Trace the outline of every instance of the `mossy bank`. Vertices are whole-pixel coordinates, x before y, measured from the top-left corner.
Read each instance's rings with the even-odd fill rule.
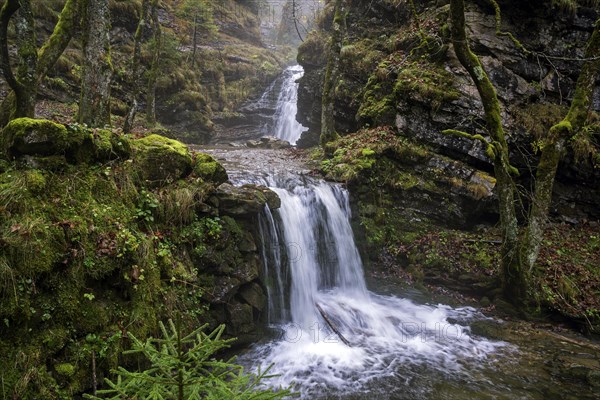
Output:
[[[94,130],[78,125],[66,126],[43,120],[20,119],[13,122],[3,131],[0,166],[0,373],[2,398],[70,399],[89,389],[118,364],[136,362],[119,355],[128,345],[125,333],[130,332],[142,338],[157,334],[157,321],[178,317],[189,327],[227,323],[227,334],[245,339],[255,338],[265,298],[259,279],[259,256],[255,239],[254,220],[268,201],[277,208],[277,197],[266,188],[251,186],[236,188],[226,183],[227,175],[222,166],[207,154],[193,152],[179,142],[153,134],[139,139],[119,135],[109,130]]]

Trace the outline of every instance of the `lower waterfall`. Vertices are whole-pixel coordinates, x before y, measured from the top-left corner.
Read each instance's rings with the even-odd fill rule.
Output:
[[[401,378],[404,383],[416,378],[422,368],[460,375],[467,372],[464,365],[477,365],[505,344],[471,336],[467,321],[484,317],[471,307],[455,308],[443,305],[419,305],[408,299],[375,294],[367,290],[361,258],[354,239],[350,223],[349,194],[341,185],[299,176],[291,179],[268,178],[260,182],[271,187],[281,197],[281,207],[275,211],[265,210],[260,220],[268,296],[269,324],[277,334],[274,339],[256,345],[241,357],[255,364],[259,359],[263,369],[272,364],[271,373],[279,375],[269,380],[269,384],[294,387],[304,398],[329,398],[360,393],[366,390],[371,394],[376,393],[379,381]],[[417,393],[394,398],[419,398]]]

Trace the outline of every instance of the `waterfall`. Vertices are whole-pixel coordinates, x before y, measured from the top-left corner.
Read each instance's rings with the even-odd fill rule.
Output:
[[[339,288],[363,298],[368,296],[364,279],[361,260],[354,242],[348,217],[349,213],[348,193],[337,186],[320,182],[295,186],[289,190],[284,188],[272,188],[282,200],[281,208],[277,211],[280,217],[291,278],[290,299],[291,321],[306,329],[320,320],[316,307],[320,299],[320,291],[326,289]],[[273,249],[281,254],[281,249]],[[278,298],[271,301],[282,302]],[[277,258],[274,253],[271,258]]]
[[[278,338],[254,346],[241,360],[253,363],[260,359],[264,367],[273,364],[272,372],[280,376],[269,380],[270,384],[286,386],[294,384],[304,398],[327,398],[327,393],[358,393],[368,387],[372,394],[381,379],[397,379],[400,370],[407,378],[424,367],[438,369],[455,374],[464,373],[463,366],[466,362],[480,363],[505,344],[471,336],[466,321],[484,317],[471,307],[455,308],[442,305],[419,305],[408,299],[374,294],[367,289],[361,259],[355,243],[350,223],[349,194],[341,185],[290,173],[244,178],[243,183],[254,182],[270,186],[281,198],[281,207],[273,211],[266,209],[260,220],[259,229],[263,239],[264,275],[267,281],[269,324],[281,333]]]
[[[369,397],[384,399],[402,399],[428,398],[423,389],[430,383],[411,385],[432,376],[459,381],[475,367],[481,365],[501,348],[508,348],[505,343],[490,341],[470,334],[469,321],[486,318],[471,307],[454,308],[439,304],[419,304],[407,298],[378,294],[368,290],[361,259],[350,224],[351,212],[348,192],[342,185],[311,177],[283,151],[243,149],[221,150],[236,159],[226,167],[231,181],[239,185],[253,183],[268,186],[281,198],[281,207],[275,210],[265,209],[259,220],[258,229],[262,239],[263,276],[268,298],[267,323],[277,335],[255,345],[238,359],[249,367],[260,363],[262,371],[272,364],[271,373],[278,375],[266,382],[271,386],[292,386],[305,398],[357,399],[367,392]],[[297,67],[289,67],[279,97],[275,124],[278,136],[294,143],[304,128],[295,121],[297,88],[296,80],[303,72]],[[468,377],[469,382],[478,377]]]
[[[274,126],[273,135],[278,138],[289,142],[294,145],[300,137],[307,129],[296,121],[297,107],[298,85],[296,81],[302,77],[304,72],[303,68],[298,65],[287,67],[283,74],[283,84],[277,100],[277,105],[274,117]]]

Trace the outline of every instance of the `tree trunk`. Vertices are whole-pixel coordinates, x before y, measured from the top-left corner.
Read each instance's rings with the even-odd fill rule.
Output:
[[[452,37],[455,52],[460,62],[470,75],[478,90],[484,109],[487,130],[492,139],[492,155],[494,159],[494,169],[497,182],[496,186],[498,193],[499,206],[503,245],[501,250],[503,287],[505,295],[509,300],[516,304],[523,304],[527,301],[529,286],[529,274],[521,265],[519,258],[519,231],[515,205],[515,186],[511,175],[515,169],[510,166],[508,148],[502,124],[500,106],[495,89],[477,56],[469,48],[465,27],[464,0],[451,0],[450,8]]]
[[[331,41],[327,66],[324,79],[322,95],[321,126],[321,130],[320,141],[322,146],[331,141],[335,140],[338,136],[335,130],[335,122],[334,115],[335,89],[339,76],[339,64],[340,54],[344,37],[345,21],[346,14],[344,0],[335,0],[335,10],[332,29]]]
[[[37,66],[36,76],[37,80],[35,91],[37,92],[37,88],[62,54],[70,41],[72,37],[78,21],[79,13],[77,0],[68,0],[60,13],[58,22],[52,34],[42,48],[38,52],[39,56]],[[16,106],[16,99],[15,92],[11,90],[2,102],[0,106],[0,127],[5,126],[10,120],[10,115],[14,110]]]
[[[15,118],[24,117],[34,117],[37,91],[37,74],[36,76],[38,58],[37,47],[36,43],[34,19],[29,0],[20,0],[21,6],[15,16],[15,30],[17,41],[19,62],[17,72],[17,79],[21,87],[21,91],[16,98]]]
[[[158,0],[153,0],[151,10],[151,15],[154,34],[154,49],[152,63],[148,75],[148,82],[146,108],[147,106],[146,114],[147,122],[150,127],[153,127],[156,123],[156,82],[158,77],[160,57],[161,47],[161,29],[158,17]]]
[[[128,108],[129,110],[125,118],[123,129],[124,133],[129,133],[133,127],[138,105],[137,100],[140,92],[141,82],[141,76],[140,65],[142,41],[147,21],[150,0],[142,0],[142,8],[137,28],[134,37],[134,48],[133,57],[130,68],[130,72],[131,92],[128,101]]]
[[[78,119],[80,123],[84,123],[91,127],[102,127],[110,124],[110,88],[112,73],[112,67],[110,57],[110,46],[109,33],[110,25],[109,0],[82,0],[84,18],[83,47],[84,59],[82,73],[81,95]]]
[[[192,45],[192,53],[191,64],[191,68],[194,68],[196,58],[197,44],[197,40],[198,16],[197,12],[194,16],[193,26]]]
[[[7,0],[0,11],[0,67],[7,83],[14,93],[11,99],[10,108],[5,122],[21,117],[34,117],[35,109],[36,88],[37,50],[35,40],[34,20],[29,0]],[[15,27],[17,38],[19,60],[16,77],[11,67],[8,49],[8,25],[12,17],[15,17]]]

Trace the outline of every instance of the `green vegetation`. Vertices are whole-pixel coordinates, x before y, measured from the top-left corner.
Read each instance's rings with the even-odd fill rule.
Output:
[[[138,372],[119,367],[116,381],[106,379],[110,389],[97,391],[100,397],[85,395],[89,399],[108,399],[119,400],[124,398],[165,399],[208,399],[255,400],[280,399],[290,394],[287,390],[274,391],[258,389],[261,381],[269,377],[266,371],[255,375],[244,372],[244,368],[233,363],[233,359],[226,361],[215,359],[214,354],[229,346],[232,340],[221,340],[224,329],[223,324],[209,334],[204,333],[206,325],[199,327],[187,335],[182,334],[181,325],[169,320],[166,328],[163,322],[159,322],[162,335],[160,339],[149,338],[143,342],[129,332],[129,338],[132,342],[132,349],[123,354],[140,354],[149,365],[147,369]]]
[[[416,61],[407,61],[406,56],[403,52],[395,52],[382,61],[378,65],[370,74],[368,81],[365,87],[357,114],[357,118],[365,123],[373,125],[384,125],[393,122],[397,111],[396,108],[399,101],[409,101],[423,104],[435,111],[443,104],[449,103],[459,98],[459,93],[455,86],[453,75],[445,70],[442,64],[427,61],[427,57],[421,57]]]
[[[0,374],[2,397],[58,399],[69,398],[91,389],[92,376],[104,377],[119,364],[130,369],[132,360],[118,355],[129,346],[124,337],[129,333],[142,340],[157,333],[158,321],[180,314],[183,328],[191,330],[207,322],[213,327],[223,321],[221,308],[224,301],[237,302],[234,291],[258,277],[255,256],[244,246],[250,234],[237,220],[220,214],[221,210],[207,201],[226,177],[222,167],[208,155],[191,153],[182,143],[153,134],[141,139],[133,139],[105,130],[93,130],[80,125],[60,125],[48,121],[23,119],[12,121],[2,142],[12,159],[2,161],[0,172]],[[267,200],[262,192],[247,199],[254,192],[247,187],[238,199],[248,204],[263,199],[250,209],[260,209]],[[240,327],[231,321],[227,333],[238,334]],[[248,305],[250,315],[256,311]]]
[[[473,171],[460,163],[438,155],[426,147],[413,143],[390,127],[380,127],[371,129],[364,129],[354,134],[345,136],[329,144],[331,157],[321,161],[321,170],[328,179],[346,182],[358,200],[359,222],[365,232],[370,254],[386,254],[399,257],[402,249],[410,244],[433,224],[440,220],[448,222],[457,215],[460,221],[460,208],[467,202],[475,203],[490,198],[495,181],[492,177],[482,171]],[[418,210],[429,209],[429,216]],[[438,166],[438,168],[428,168],[429,164]]]

